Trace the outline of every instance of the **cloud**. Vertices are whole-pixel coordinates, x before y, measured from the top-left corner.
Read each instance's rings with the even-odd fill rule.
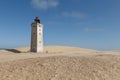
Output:
[[[93,28],[89,28],[87,27],[83,30],[86,32],[101,32],[105,30],[103,29],[99,29],[95,28],[97,29]]]
[[[48,8],[57,7],[59,5],[59,1],[57,0],[32,0],[31,3],[34,8],[43,10],[47,10]]]
[[[62,16],[67,17],[76,18],[80,18],[80,19],[85,17],[86,15],[80,12],[64,12],[63,11]]]

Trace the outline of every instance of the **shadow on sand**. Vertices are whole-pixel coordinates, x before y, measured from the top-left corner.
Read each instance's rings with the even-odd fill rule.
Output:
[[[21,51],[14,49],[6,49],[4,50],[9,51],[15,53],[21,53]]]

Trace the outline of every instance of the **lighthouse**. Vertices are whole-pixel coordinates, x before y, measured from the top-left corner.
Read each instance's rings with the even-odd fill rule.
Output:
[[[43,25],[41,23],[39,18],[37,16],[34,20],[34,21],[31,25],[31,50],[29,51],[34,52],[38,52],[36,53],[40,52],[43,52]]]

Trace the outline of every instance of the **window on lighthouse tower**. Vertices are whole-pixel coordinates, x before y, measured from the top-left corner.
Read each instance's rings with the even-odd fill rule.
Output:
[[[39,41],[40,44],[42,41]]]
[[[41,35],[41,33],[38,34]]]

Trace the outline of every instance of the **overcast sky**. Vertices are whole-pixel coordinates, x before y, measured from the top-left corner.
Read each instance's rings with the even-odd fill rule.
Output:
[[[47,45],[60,45],[73,46],[77,47],[94,49],[103,50],[108,50],[119,49],[120,51],[120,0],[0,0],[0,48],[8,48],[19,47],[28,46],[30,45],[31,29],[31,24],[36,16],[40,17],[41,22],[44,26],[44,44]]]

